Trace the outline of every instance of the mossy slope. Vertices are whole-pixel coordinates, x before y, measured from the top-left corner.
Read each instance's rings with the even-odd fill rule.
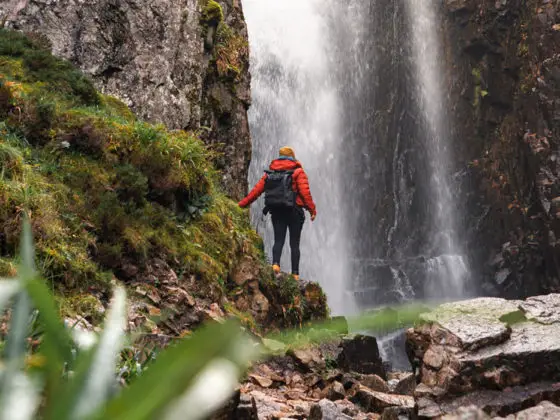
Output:
[[[31,216],[38,252],[40,269],[58,291],[95,289],[105,289],[112,277],[127,278],[123,264],[132,262],[140,267],[152,258],[164,259],[176,272],[194,275],[201,282],[224,283],[232,267],[240,255],[254,255],[257,260],[263,261],[258,238],[241,210],[219,190],[212,152],[192,133],[168,130],[164,127],[138,121],[125,105],[116,99],[99,94],[88,80],[69,64],[54,57],[37,42],[14,32],[2,30],[0,36],[0,221],[2,228],[0,239],[1,274],[10,274],[20,231],[22,213],[27,212]]]

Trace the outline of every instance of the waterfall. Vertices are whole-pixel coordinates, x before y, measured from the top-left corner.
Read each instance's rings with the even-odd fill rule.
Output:
[[[427,155],[431,164],[431,194],[429,198],[437,205],[432,215],[432,231],[430,235],[433,249],[442,254],[428,260],[428,272],[429,276],[424,288],[427,296],[431,298],[460,298],[465,296],[468,270],[457,240],[457,230],[453,195],[449,183],[451,179],[449,146],[451,142],[450,116],[447,112],[447,105],[444,93],[445,86],[442,82],[446,73],[442,65],[441,44],[438,29],[437,5],[430,1],[422,0],[407,0],[409,22],[412,29],[412,46],[414,53],[414,66],[416,70],[416,80],[420,107],[426,123],[426,140]]]
[[[440,45],[438,5],[427,0],[354,0],[244,0],[250,40],[253,102],[249,115],[253,144],[253,157],[250,169],[250,182],[254,185],[282,145],[292,145],[310,178],[311,188],[318,207],[317,222],[307,220],[302,237],[302,277],[320,282],[327,294],[333,313],[340,314],[416,299],[451,299],[465,297],[469,280],[468,260],[460,246],[461,233],[452,175],[461,165],[453,154],[452,115],[448,115],[445,90],[445,73]],[[273,240],[270,222],[262,219],[261,204],[252,208],[252,221],[264,239],[269,256]],[[286,245],[282,263],[283,270],[290,270]]]
[[[280,147],[286,145],[294,146],[297,159],[301,161],[310,181],[311,189],[319,214],[313,224],[308,217],[302,235],[301,277],[320,282],[327,294],[333,314],[349,313],[354,307],[352,299],[346,288],[349,271],[348,241],[346,219],[339,202],[341,198],[341,173],[340,150],[342,146],[341,103],[334,67],[341,65],[332,54],[329,2],[322,0],[245,0],[244,6],[249,32],[251,51],[251,63],[253,103],[249,115],[253,141],[253,152],[249,180],[252,185],[260,178],[272,159],[276,158]],[[252,208],[252,220],[263,237],[268,255],[272,252],[273,235],[270,222],[262,218],[262,202]],[[284,271],[290,271],[289,248],[286,243],[281,264]]]

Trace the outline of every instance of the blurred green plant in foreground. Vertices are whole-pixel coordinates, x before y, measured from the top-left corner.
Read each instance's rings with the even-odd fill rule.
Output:
[[[0,312],[4,313],[11,301],[10,323],[6,339],[0,343],[3,349],[3,357],[0,363],[0,420],[23,420],[38,418],[62,420],[69,419],[176,419],[189,420],[206,418],[225,403],[233,392],[240,378],[252,363],[278,351],[285,346],[294,347],[331,339],[347,328],[345,320],[329,321],[302,330],[286,332],[258,341],[248,335],[235,320],[207,325],[188,338],[178,341],[159,353],[146,368],[130,358],[123,361],[121,355],[126,339],[126,293],[124,287],[117,286],[100,335],[65,326],[59,315],[53,297],[46,284],[35,271],[32,237],[29,223],[25,222],[22,236],[18,279],[0,279]],[[398,319],[379,313],[354,319],[352,324],[363,330],[395,328],[401,324],[414,322],[425,307],[409,306],[398,310]],[[119,372],[130,376],[129,386],[122,386],[118,380]]]

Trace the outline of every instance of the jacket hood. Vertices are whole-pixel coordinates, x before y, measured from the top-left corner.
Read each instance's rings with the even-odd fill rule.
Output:
[[[289,170],[294,170],[298,168],[301,168],[302,166],[300,162],[296,160],[283,158],[273,160],[270,165],[270,170],[276,171]]]

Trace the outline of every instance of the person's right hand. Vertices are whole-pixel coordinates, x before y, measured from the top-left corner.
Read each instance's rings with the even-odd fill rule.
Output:
[[[316,218],[317,213],[315,211],[312,215],[311,213],[311,221],[314,221]]]

